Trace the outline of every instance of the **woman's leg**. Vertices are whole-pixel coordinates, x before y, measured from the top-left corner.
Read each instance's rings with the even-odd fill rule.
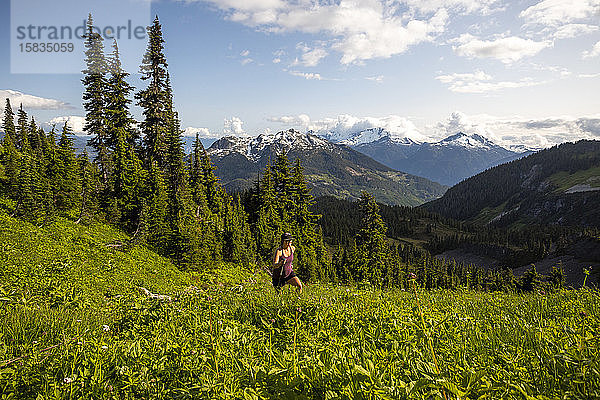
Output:
[[[296,276],[292,277],[294,278],[289,279],[286,283],[288,283],[293,286],[297,287],[298,293],[302,293],[302,289],[303,287],[302,283],[298,277]]]

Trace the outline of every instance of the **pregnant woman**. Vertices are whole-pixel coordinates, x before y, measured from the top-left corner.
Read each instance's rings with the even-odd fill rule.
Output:
[[[278,291],[287,283],[297,287],[298,293],[302,293],[302,284],[299,278],[297,277],[292,268],[292,262],[295,249],[291,244],[293,238],[290,233],[284,233],[281,237],[280,246],[274,251],[273,263],[272,282],[274,287]]]

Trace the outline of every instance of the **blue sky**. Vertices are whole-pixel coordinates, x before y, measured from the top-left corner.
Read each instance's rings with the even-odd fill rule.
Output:
[[[371,126],[383,126],[399,137],[406,136],[419,140],[435,140],[458,130],[480,133],[504,145],[520,143],[536,146],[547,146],[569,140],[600,137],[600,30],[600,0],[544,1],[462,0],[334,0],[235,0],[179,1],[164,0],[151,2],[148,18],[158,14],[164,32],[167,59],[173,83],[176,107],[188,133],[215,138],[224,134],[251,135],[293,127],[300,130],[335,130],[342,133]],[[25,108],[41,122],[70,120],[77,130],[83,119],[81,74],[11,73],[11,14],[10,1],[2,0],[0,8],[0,96],[24,102]],[[143,84],[133,69],[130,82],[140,88]],[[139,108],[133,107],[134,114],[139,117]]]

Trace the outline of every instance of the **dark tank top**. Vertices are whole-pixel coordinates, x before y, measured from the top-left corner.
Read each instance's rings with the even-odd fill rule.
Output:
[[[284,257],[286,261],[285,262],[283,266],[283,276],[287,276],[291,274],[292,272],[292,267],[293,253],[292,251],[289,257],[285,257],[283,254],[283,250],[282,252],[282,257]],[[290,250],[291,252],[291,247]]]

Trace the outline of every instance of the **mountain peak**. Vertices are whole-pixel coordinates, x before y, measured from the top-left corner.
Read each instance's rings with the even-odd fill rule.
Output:
[[[459,132],[455,134],[447,137],[433,144],[433,145],[444,146],[458,146],[468,148],[476,148],[489,149],[498,146],[490,140],[483,136],[475,133],[469,135],[463,132]]]
[[[222,157],[232,153],[239,153],[254,162],[258,161],[263,153],[269,149],[278,152],[284,150],[310,150],[320,148],[329,148],[333,145],[326,140],[310,133],[303,133],[293,129],[289,129],[273,133],[262,133],[255,137],[247,137],[225,136],[214,143],[207,151],[213,156]]]

